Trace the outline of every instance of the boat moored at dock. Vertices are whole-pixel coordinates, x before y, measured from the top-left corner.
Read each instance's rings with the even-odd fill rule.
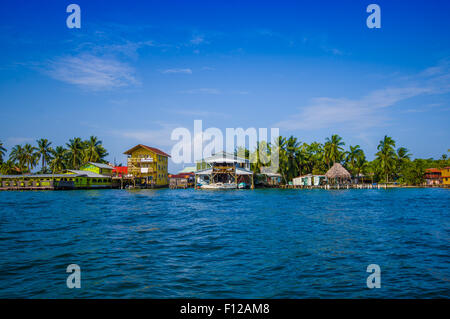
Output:
[[[252,190],[254,187],[253,173],[250,169],[250,164],[249,160],[240,157],[233,154],[222,151],[202,160],[197,163],[197,170],[195,173],[196,188],[205,189],[231,189],[243,188],[237,185],[251,185]]]

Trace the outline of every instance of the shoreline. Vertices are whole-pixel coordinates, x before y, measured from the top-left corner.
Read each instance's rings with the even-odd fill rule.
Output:
[[[371,186],[363,185],[343,185],[337,186],[333,185],[313,186],[300,186],[286,185],[279,187],[255,187],[253,190],[280,189],[278,190],[367,190],[372,189],[376,190],[389,189],[413,189],[417,188],[426,189],[450,189],[450,187],[446,185],[437,186],[393,185],[369,185]],[[190,189],[201,191],[208,191],[241,190],[251,190],[253,189],[207,189],[207,190],[193,187],[183,188],[157,187],[128,188],[112,187],[104,187],[90,188],[86,187],[78,188],[53,189],[49,188],[22,188],[12,187],[10,188],[0,188],[0,192],[25,191],[64,191],[87,190],[106,190],[110,189],[132,191],[149,189],[158,190],[165,189],[169,190]]]

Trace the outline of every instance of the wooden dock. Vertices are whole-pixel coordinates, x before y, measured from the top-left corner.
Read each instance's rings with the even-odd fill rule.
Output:
[[[121,189],[148,189],[163,188],[169,186],[167,185],[158,185],[153,182],[147,178],[133,177],[122,177],[116,176],[118,177],[112,177],[112,188]]]

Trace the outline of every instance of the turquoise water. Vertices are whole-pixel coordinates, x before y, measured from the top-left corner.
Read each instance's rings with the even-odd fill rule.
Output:
[[[367,298],[427,298],[450,297],[450,191],[443,189],[340,190],[240,190],[233,191],[163,190],[106,190],[23,192],[0,192],[0,298],[157,298],[180,297],[207,298]],[[81,289],[67,289],[66,284],[66,266],[74,263],[81,267]],[[368,264],[378,264],[381,268],[381,289],[368,289],[366,283]]]

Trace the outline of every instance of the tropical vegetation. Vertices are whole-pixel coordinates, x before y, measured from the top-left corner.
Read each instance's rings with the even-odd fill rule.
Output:
[[[274,145],[263,141],[259,142],[252,152],[245,148],[241,147],[236,150],[237,155],[251,159],[251,169],[256,173],[261,172],[264,167],[270,164],[271,151],[278,148],[279,163],[277,172],[281,174],[282,182],[287,184],[295,177],[307,174],[325,174],[334,163],[339,163],[345,167],[356,180],[385,183],[395,182],[400,184],[417,185],[424,183],[425,169],[434,167],[441,168],[450,166],[450,160],[445,153],[438,159],[412,159],[412,155],[408,149],[402,146],[398,146],[394,139],[386,135],[378,143],[377,150],[372,161],[367,160],[365,153],[359,145],[349,145],[347,149],[343,138],[335,134],[321,142],[306,143],[293,136],[287,137],[280,136]],[[52,147],[53,143],[44,138],[37,140],[35,146],[28,143],[12,147],[9,156],[4,144],[0,139],[0,174],[15,174],[35,172],[42,173],[57,173],[67,169],[77,169],[86,162],[99,162],[106,163],[105,158],[108,154],[101,141],[96,136],[92,136],[85,141],[79,137],[72,138],[63,146]]]
[[[275,145],[263,142],[258,143],[258,147],[252,152],[242,148],[236,153],[249,155],[251,162],[251,170],[258,174],[268,161],[260,161],[260,157],[269,157],[273,149],[279,148],[279,165],[278,172],[281,176],[283,183],[287,183],[297,176],[309,174],[325,174],[334,163],[339,163],[344,166],[357,181],[388,183],[394,182],[399,184],[418,185],[424,182],[425,169],[435,167],[440,168],[450,166],[450,161],[446,153],[439,159],[412,159],[412,155],[408,149],[402,146],[398,147],[394,139],[386,135],[378,143],[377,150],[372,161],[367,160],[365,153],[359,145],[349,145],[347,149],[343,138],[336,134],[325,139],[324,143],[316,142],[309,143],[302,142],[296,137],[279,137]],[[263,144],[265,151],[259,152]]]
[[[86,140],[76,137],[72,139],[64,146],[60,146],[52,147],[52,143],[47,139],[43,138],[36,141],[36,147],[28,143],[21,145],[16,145],[12,147],[9,153],[8,159],[6,160],[7,151],[2,141],[0,141],[0,174],[16,174],[36,172],[39,173],[56,173],[61,172],[66,169],[77,169],[83,164],[87,162],[95,162],[106,163],[105,158],[108,154],[101,141],[96,136],[92,136]]]

